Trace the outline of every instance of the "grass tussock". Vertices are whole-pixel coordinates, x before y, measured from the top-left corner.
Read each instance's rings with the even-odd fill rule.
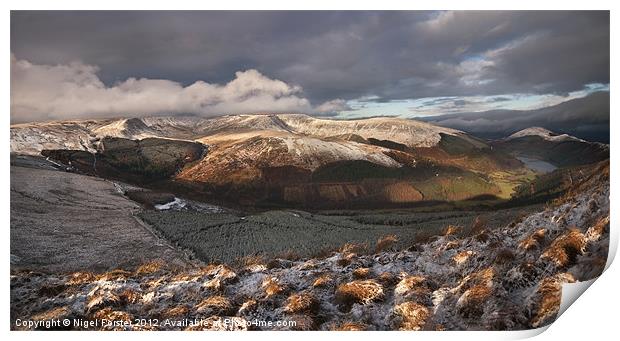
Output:
[[[370,273],[370,269],[368,268],[357,268],[352,272],[352,276],[357,279],[365,279],[369,277]]]
[[[258,302],[254,299],[247,299],[247,300],[243,302],[243,303],[239,309],[239,313],[243,313],[253,311],[257,306]]]
[[[256,255],[252,255],[243,257],[239,259],[234,262],[236,266],[242,269],[251,269],[259,267],[263,267],[266,268],[267,264],[268,263],[266,259],[263,255],[258,254]]]
[[[142,295],[138,291],[131,289],[126,289],[122,291],[121,291],[119,295],[118,295],[122,303],[126,305],[127,304],[134,304],[138,302],[141,299]]]
[[[559,276],[547,277],[542,280],[536,292],[536,295],[538,299],[536,304],[534,316],[531,322],[532,327],[537,328],[545,325],[551,322],[555,319],[560,307],[561,299],[561,286],[563,282],[571,282],[575,279],[569,274],[560,274]]]
[[[308,292],[302,292],[304,293],[294,294],[289,296],[285,303],[284,307],[284,311],[291,313],[299,313],[303,312],[310,313],[315,313],[319,307],[319,303],[315,296]]]
[[[333,280],[333,279],[329,274],[325,273],[326,274],[321,274],[321,275],[317,277],[313,283],[313,287],[325,287],[329,285]]]
[[[394,274],[390,272],[383,272],[378,275],[376,279],[384,286],[391,286],[397,283],[398,281],[398,277]]]
[[[98,320],[119,321],[124,321],[129,322],[133,319],[132,315],[126,312],[122,311],[114,310],[109,307],[100,310],[93,314],[93,318]]]
[[[340,254],[336,262],[338,266],[345,267],[349,265],[357,258],[358,258],[358,254],[351,252],[349,253],[340,253]]]
[[[496,253],[494,261],[497,264],[508,264],[513,261],[516,257],[515,253],[510,249],[508,248],[500,248]]]
[[[340,285],[336,291],[336,301],[341,304],[348,306],[354,303],[364,304],[383,299],[384,295],[384,291],[381,284],[374,280],[357,280]]]
[[[465,263],[472,257],[476,255],[476,251],[466,250],[458,253],[452,257],[452,261],[457,265],[461,265]]]
[[[368,253],[368,245],[365,243],[345,243],[344,245],[339,248],[338,252],[342,253],[343,254],[351,254],[351,253],[355,254],[360,255]]]
[[[262,285],[261,285],[265,293],[267,299],[268,298],[269,298],[277,295],[283,292],[284,292],[285,288],[284,286],[280,284],[277,278],[273,277],[270,277],[263,281]]]
[[[395,246],[399,239],[396,235],[387,235],[380,238],[379,238],[375,246],[375,253],[378,253],[386,251],[390,251]]]
[[[401,280],[396,286],[394,292],[399,295],[404,295],[422,293],[429,293],[428,288],[424,284],[426,280],[423,276],[407,276]]]
[[[401,330],[408,330],[417,331],[422,329],[426,323],[427,320],[430,315],[430,312],[428,308],[415,302],[410,301],[394,306],[393,313],[396,317],[397,322],[395,327]]]
[[[96,279],[99,280],[107,281],[111,281],[126,280],[132,276],[132,273],[128,271],[120,269],[117,269],[98,275]]]
[[[519,243],[519,248],[529,251],[540,247],[545,239],[546,231],[544,228],[540,228],[529,235]]]
[[[362,323],[349,321],[350,322],[345,322],[339,325],[337,325],[332,327],[332,331],[366,331],[368,330],[368,326]]]
[[[225,315],[229,314],[232,308],[232,305],[229,299],[223,296],[218,295],[209,297],[200,302],[196,307],[196,311],[199,313],[203,313],[209,315]]]
[[[608,233],[610,220],[609,215],[602,217],[593,225],[587,230],[585,235],[589,241],[597,241],[606,233]]]
[[[492,294],[492,287],[484,284],[478,284],[480,285],[475,285],[465,291],[457,301],[457,306],[458,312],[462,315],[466,317],[481,316],[484,310],[484,303],[488,301]]]
[[[159,271],[163,268],[164,264],[163,262],[159,261],[154,261],[143,264],[136,269],[135,274],[139,276],[147,275],[152,274]]]
[[[450,236],[455,235],[461,232],[461,227],[454,225],[449,225],[444,229],[443,234],[445,236]]]
[[[90,283],[96,280],[96,275],[90,272],[76,272],[72,274],[67,282],[68,285],[80,285]]]
[[[551,260],[556,266],[562,267],[566,267],[574,263],[576,260],[577,255],[583,254],[587,241],[585,235],[576,229],[570,229],[568,232],[555,239],[542,255],[542,258]]]
[[[86,304],[87,311],[94,311],[106,307],[113,306],[117,306],[122,303],[122,299],[116,294],[110,291],[102,290],[103,289],[98,289],[90,292],[87,296],[87,306]]]
[[[190,312],[190,310],[188,306],[184,305],[179,305],[171,307],[165,309],[161,314],[161,318],[166,319],[179,319],[187,317]]]

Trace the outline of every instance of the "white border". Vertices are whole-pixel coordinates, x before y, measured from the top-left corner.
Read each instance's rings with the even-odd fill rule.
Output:
[[[254,9],[258,10],[273,9],[409,9],[426,10],[449,9],[482,9],[505,10],[522,9],[567,10],[600,9],[611,10],[611,37],[617,37],[618,28],[616,11],[620,2],[590,0],[586,2],[570,0],[558,1],[491,1],[479,0],[457,1],[440,0],[423,2],[387,0],[375,1],[335,1],[317,0],[304,2],[268,0],[254,1],[229,0],[218,2],[196,1],[158,1],[132,2],[117,0],[107,0],[99,3],[73,0],[68,1],[15,0],[11,3],[3,2],[4,10],[2,14],[3,46],[6,63],[1,72],[4,80],[1,94],[5,111],[1,116],[4,128],[0,139],[2,164],[2,218],[5,223],[2,240],[5,259],[2,263],[3,273],[9,275],[9,245],[10,204],[9,154],[10,96],[9,90],[10,68],[10,9],[28,10],[41,9],[136,9]],[[181,337],[191,339],[221,339],[247,336],[257,340],[309,339],[318,337],[358,340],[379,340],[385,337],[400,339],[417,338],[447,340],[489,340],[522,338],[537,335],[544,330],[520,332],[380,332],[351,333],[329,332],[258,332],[249,334],[160,332],[131,332],[123,333],[97,332],[66,332],[62,333],[36,332],[9,332],[9,280],[5,277],[1,287],[3,307],[0,320],[5,322],[7,336],[18,339],[60,337],[70,340],[83,338],[96,339],[121,338],[125,339],[146,338],[153,340]],[[559,339],[570,340],[590,338],[605,339],[613,337],[618,322],[616,305],[620,300],[619,272],[617,263],[612,265],[562,316],[537,338],[543,340]],[[614,133],[620,133],[619,120],[615,118],[619,102],[612,91],[611,102],[611,145],[616,145]],[[614,198],[618,188],[617,183],[611,182],[612,239],[617,245],[618,233],[614,215],[620,204]],[[611,179],[617,179],[618,159],[617,150],[611,147]],[[611,39],[611,60],[618,60],[617,44]],[[618,80],[617,70],[612,62],[611,69],[611,84]]]

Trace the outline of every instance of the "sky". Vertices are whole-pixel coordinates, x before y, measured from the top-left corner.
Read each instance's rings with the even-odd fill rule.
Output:
[[[609,89],[610,49],[610,20],[608,11],[386,11],[297,11],[222,12],[206,11],[100,11],[82,12],[60,11],[11,11],[11,122],[126,116],[193,114],[206,117],[251,112],[300,112],[316,115],[348,118],[384,115],[410,117],[502,109],[536,109]]]

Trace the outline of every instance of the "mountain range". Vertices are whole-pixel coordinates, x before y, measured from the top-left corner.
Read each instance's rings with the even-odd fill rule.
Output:
[[[488,141],[459,130],[420,121],[394,118],[373,118],[358,120],[344,120],[322,119],[300,114],[265,114],[223,116],[207,119],[195,117],[151,117],[17,124],[11,126],[11,153],[26,155],[41,155],[78,172],[145,185],[199,199],[248,206],[278,206],[312,208],[400,207],[428,202],[510,198],[516,187],[532,179],[536,172],[522,157],[527,157],[564,167],[599,161],[608,157],[608,146],[565,135],[557,135],[541,128],[529,128],[502,140]]]
[[[494,110],[481,112],[459,113],[428,117],[421,117],[417,119],[443,126],[461,130],[480,137],[491,139],[498,139],[506,137],[520,130],[535,126],[542,127],[556,132],[569,134],[585,140],[609,143],[610,94],[606,91],[592,93],[585,97],[569,100],[556,105],[533,110]]]

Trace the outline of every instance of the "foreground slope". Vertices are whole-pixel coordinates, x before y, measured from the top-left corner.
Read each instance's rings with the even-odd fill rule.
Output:
[[[479,222],[469,234],[460,234],[458,227],[447,227],[445,234],[428,242],[416,243],[404,251],[387,251],[395,239],[388,237],[378,242],[374,252],[366,253],[363,247],[348,244],[326,257],[293,261],[278,259],[269,262],[251,261],[237,267],[213,264],[188,270],[169,270],[157,264],[150,264],[131,271],[116,271],[102,274],[78,273],[63,275],[47,275],[30,272],[14,272],[11,277],[12,317],[38,321],[57,318],[113,319],[119,321],[130,321],[135,318],[159,320],[157,326],[101,326],[100,329],[148,329],[229,330],[233,329],[370,330],[401,329],[410,330],[505,330],[536,328],[553,322],[559,309],[562,283],[589,280],[601,274],[606,263],[609,241],[609,162],[604,162],[588,177],[573,186],[569,194],[551,204],[543,211],[526,216],[500,228],[490,228]],[[282,327],[248,324],[254,321],[294,321],[295,325]]]

